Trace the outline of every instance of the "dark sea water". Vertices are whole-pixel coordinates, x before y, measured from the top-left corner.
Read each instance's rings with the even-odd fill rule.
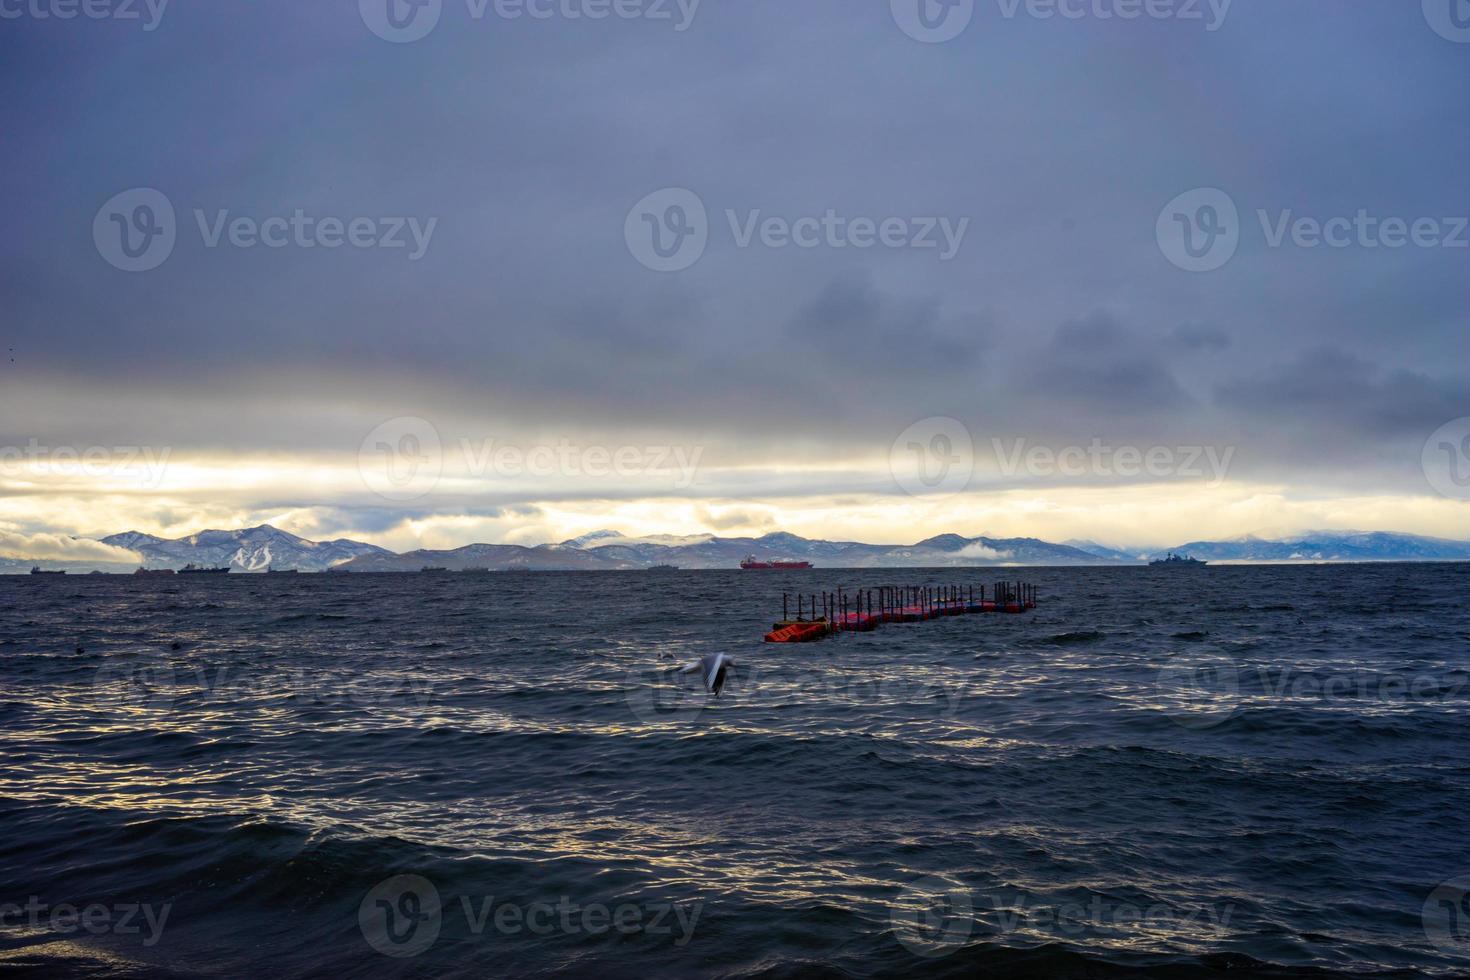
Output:
[[[997,572],[724,572],[261,577],[0,579],[0,972],[42,976],[523,977],[983,975],[997,977],[1470,975],[1470,565],[1012,570],[1042,587],[1040,608],[1024,616],[963,616],[794,647],[762,645],[785,588],[993,582]],[[721,650],[739,665],[719,699],[681,686],[669,667]]]

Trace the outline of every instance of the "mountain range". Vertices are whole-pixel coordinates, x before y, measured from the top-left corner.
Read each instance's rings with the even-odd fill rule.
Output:
[[[317,543],[267,525],[232,531],[211,530],[173,540],[134,531],[104,537],[101,543],[137,553],[141,562],[130,564],[0,558],[0,573],[26,573],[36,564],[46,570],[130,572],[137,568],[182,568],[185,564],[231,568],[234,572],[297,571],[416,572],[428,566],[453,570],[632,570],[667,564],[687,569],[734,569],[748,555],[763,560],[797,559],[835,568],[1015,566],[1026,565],[1138,565],[1162,554],[1148,549],[1118,549],[1082,539],[1059,544],[1028,537],[1006,538],[941,534],[910,545],[884,545],[811,539],[780,531],[759,537],[721,537],[709,535],[629,537],[611,530],[596,531],[561,543],[540,545],[474,544],[451,550],[417,550],[401,554],[348,538]],[[1196,540],[1169,550],[1216,562],[1470,561],[1470,542],[1385,532],[1311,532],[1281,540],[1247,536],[1222,541]]]
[[[1250,535],[1223,541],[1194,541],[1173,550],[1206,560],[1228,562],[1283,562],[1416,561],[1470,560],[1470,542],[1384,532],[1310,532],[1285,539],[1270,540]]]
[[[133,531],[112,535],[102,539],[102,543],[136,552],[142,557],[142,568],[180,568],[189,563],[209,567],[230,566],[234,571],[263,572],[271,568],[316,572],[365,556],[392,553],[380,547],[346,539],[323,542],[314,542],[267,525],[231,531],[208,530],[184,538],[168,539]]]

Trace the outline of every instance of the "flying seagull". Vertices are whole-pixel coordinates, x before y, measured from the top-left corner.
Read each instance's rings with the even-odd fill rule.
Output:
[[[699,673],[707,690],[718,697],[726,680],[730,668],[735,667],[735,662],[727,654],[719,653],[710,655],[676,669],[678,674]]]

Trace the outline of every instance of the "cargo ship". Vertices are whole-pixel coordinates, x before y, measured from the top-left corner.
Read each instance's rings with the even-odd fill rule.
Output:
[[[54,570],[56,571],[43,570],[38,566],[33,568],[30,572],[31,575],[64,575],[67,573],[63,570]]]
[[[178,574],[225,574],[230,572],[230,567],[209,568],[203,567],[190,563],[178,571]]]
[[[741,562],[740,567],[747,570],[756,569],[802,570],[813,568],[812,563],[805,561],[761,561],[752,555],[747,557]]]

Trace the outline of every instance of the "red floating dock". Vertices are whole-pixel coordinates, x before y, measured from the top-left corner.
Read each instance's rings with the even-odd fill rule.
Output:
[[[988,598],[986,586],[974,587],[882,587],[850,594],[841,590],[835,593],[798,594],[797,618],[789,617],[789,594],[783,594],[783,617],[765,637],[765,642],[780,643],[812,642],[833,633],[873,631],[885,623],[914,623],[945,616],[998,612],[1016,614],[1035,608],[1039,591],[1036,586],[1025,583],[998,582],[992,586]]]

